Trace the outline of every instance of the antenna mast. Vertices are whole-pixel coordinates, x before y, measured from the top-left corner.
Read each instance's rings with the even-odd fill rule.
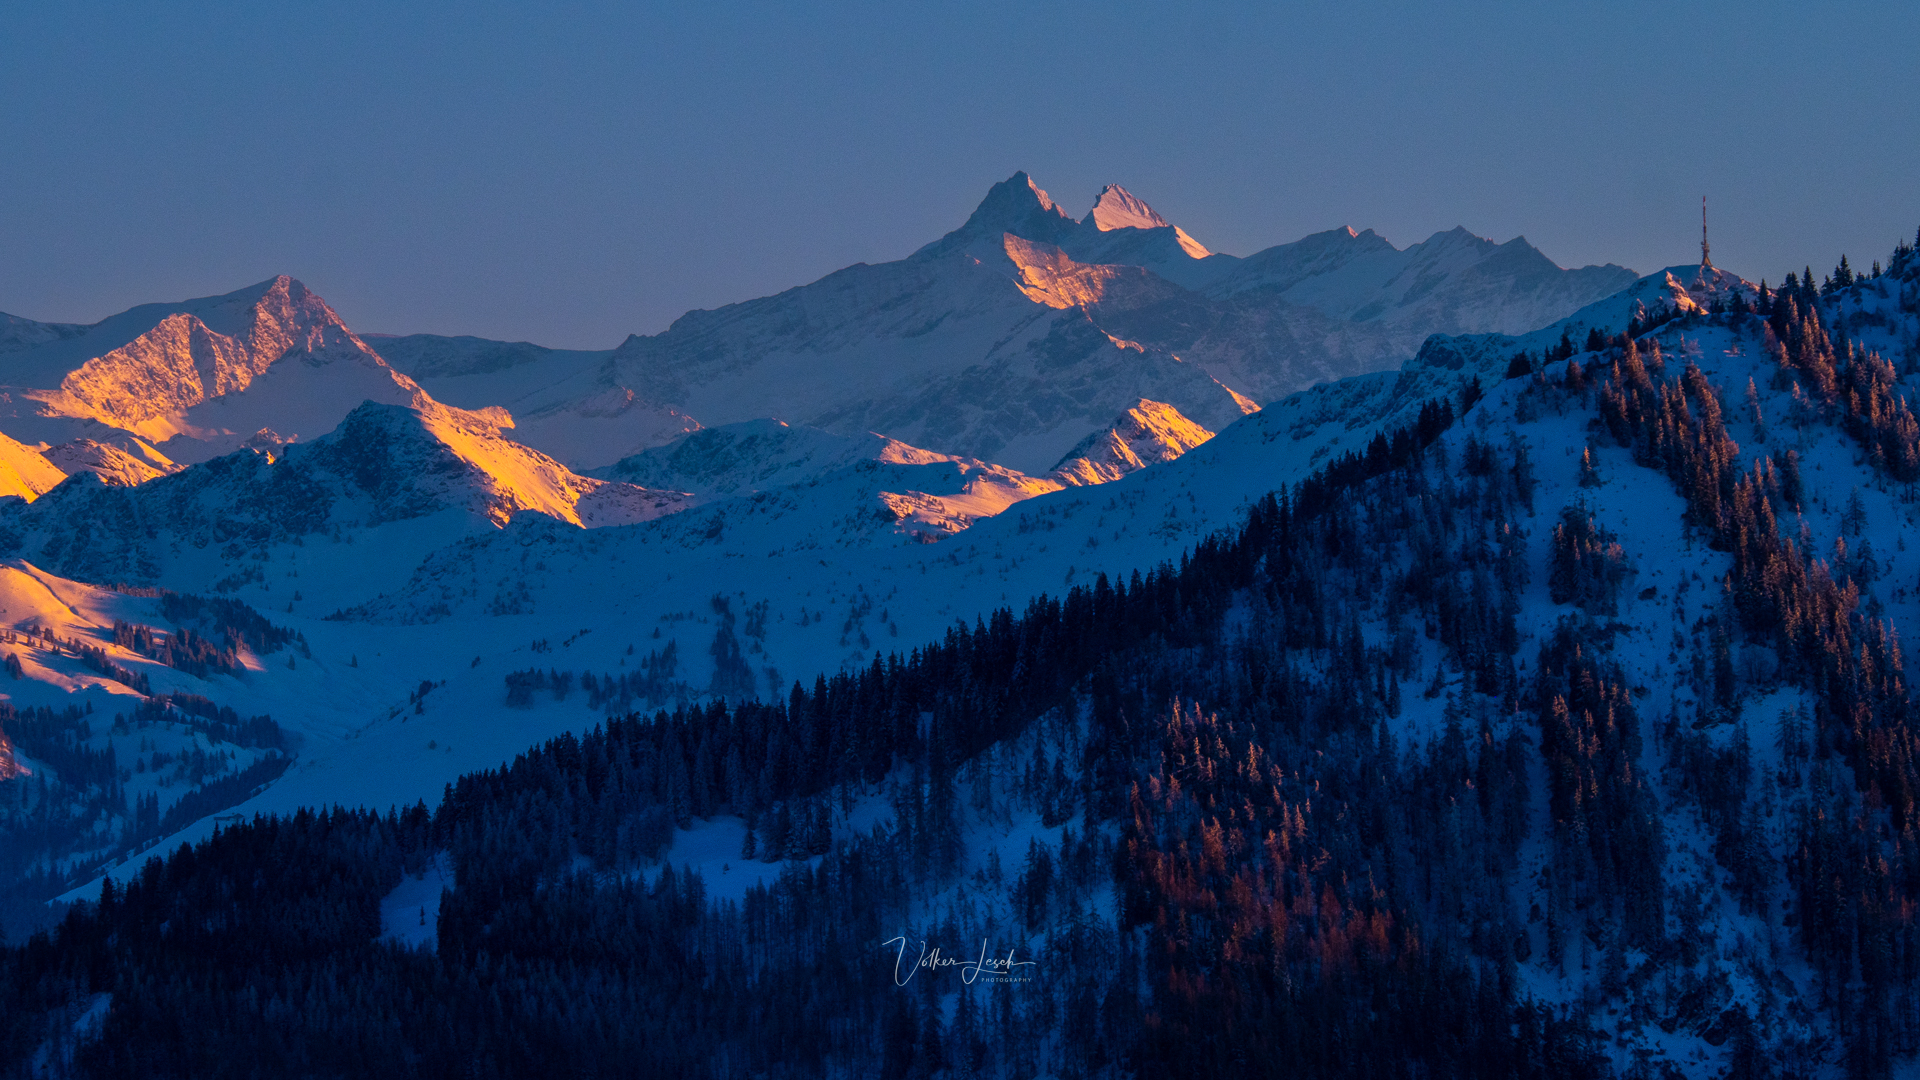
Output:
[[[1710,250],[1708,242],[1706,196],[1702,196],[1702,221],[1701,266],[1702,272],[1712,268],[1710,257]]]

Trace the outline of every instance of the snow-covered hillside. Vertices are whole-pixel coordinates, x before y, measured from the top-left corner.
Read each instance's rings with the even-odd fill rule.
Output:
[[[618,366],[609,362],[614,351],[553,350],[526,343],[503,343],[468,337],[371,335],[368,340],[390,364],[419,383],[439,402],[470,409],[505,408],[515,419],[513,438],[580,471],[603,467],[620,458],[669,441],[702,425],[674,409],[649,403],[621,384]]]
[[[63,481],[68,471],[44,454],[0,433],[0,496],[16,496],[31,501]]]
[[[1401,428],[1438,400],[1464,410],[1416,471],[1347,512],[1397,536],[1394,515],[1424,506],[1426,531],[1476,506],[1451,501],[1462,490],[1508,491],[1513,518],[1460,526],[1501,538],[1499,551],[1461,554],[1445,578],[1504,594],[1521,697],[1485,676],[1438,625],[1428,637],[1393,604],[1336,606],[1353,648],[1396,671],[1377,752],[1442,763],[1465,729],[1481,753],[1523,754],[1524,829],[1497,884],[1471,884],[1486,927],[1461,936],[1501,933],[1516,994],[1602,1035],[1592,1048],[1622,1072],[1650,1060],[1720,1071],[1757,1047],[1816,1070],[1836,1030],[1795,921],[1812,917],[1794,874],[1797,829],[1852,788],[1840,762],[1811,763],[1805,733],[1822,706],[1763,641],[1730,633],[1737,555],[1715,543],[1670,464],[1612,433],[1620,388],[1660,379],[1709,425],[1725,417],[1727,474],[1774,486],[1780,534],[1811,545],[1806,565],[1856,591],[1863,608],[1901,634],[1920,632],[1920,598],[1906,588],[1916,519],[1888,460],[1877,466],[1846,421],[1844,399],[1816,400],[1780,362],[1773,328],[1752,314],[1698,311],[1663,323],[1626,348],[1617,338],[1521,377],[1470,365],[1438,349],[1410,368],[1316,388],[1246,418],[1180,455],[1100,485],[1043,493],[931,545],[844,513],[889,488],[888,470],[962,470],[962,464],[875,437],[860,441],[766,423],[711,430],[623,465],[636,478],[683,478],[712,501],[654,521],[587,532],[528,515],[433,553],[405,586],[332,622],[290,618],[330,670],[352,640],[407,656],[407,681],[370,673],[390,702],[343,738],[347,709],[303,707],[275,686],[304,669],[262,668],[241,678],[288,710],[275,719],[308,740],[297,766],[242,809],[287,810],[342,792],[404,804],[528,738],[585,726],[599,715],[724,695],[780,700],[816,670],[867,671],[876,652],[900,650],[1002,606],[1175,559],[1279,485],[1298,482],[1349,450],[1369,460],[1391,452],[1374,435]],[[1659,820],[1635,873],[1660,883],[1656,930],[1580,905],[1605,887],[1568,876],[1588,841],[1570,836],[1535,715],[1552,712],[1524,691],[1564,641],[1578,639],[1634,718],[1617,748],[1651,796]],[[1049,759],[1049,737],[1022,742],[971,773],[962,850],[1016,857],[1007,837],[1068,851],[1069,840],[1001,776]],[[1842,355],[1909,355],[1919,324],[1898,281],[1836,292],[1825,307]],[[771,883],[770,871],[736,862],[746,829],[733,817],[693,823],[671,846],[718,879],[719,896]],[[1002,918],[985,853],[962,868],[979,879],[920,900],[926,922]],[[1332,554],[1411,592],[1439,587],[1396,560],[1425,557],[1415,540],[1381,564],[1349,551]],[[1699,787],[1702,762],[1738,763],[1741,810],[1731,826],[1717,791]],[[894,812],[875,796],[846,810],[847,820],[886,822]],[[1261,600],[1227,616],[1255,641]],[[1346,645],[1301,659],[1328,679]],[[1121,908],[1111,896],[1082,916],[1101,927]],[[1658,950],[1635,944],[1648,931],[1670,944]]]
[[[478,511],[452,506],[430,479],[446,456],[402,410],[366,406],[364,420],[270,462],[264,453],[207,462],[134,489],[109,489],[86,477],[68,484],[64,533],[42,526],[26,553],[92,563],[95,580],[145,580],[238,598],[305,639],[292,666],[277,656],[238,675],[191,679],[170,670],[171,685],[250,715],[268,713],[299,749],[293,768],[235,811],[289,810],[330,800],[378,804],[436,798],[445,783],[613,710],[698,699],[714,692],[782,697],[793,679],[865,665],[876,651],[902,649],[1031,596],[1176,559],[1203,535],[1232,522],[1273,485],[1301,479],[1337,451],[1362,446],[1380,426],[1406,424],[1430,394],[1453,395],[1474,372],[1444,368],[1321,387],[1236,424],[1181,456],[1098,486],[1071,487],[871,436],[858,440],[764,422],[702,432],[629,462],[630,476],[652,485],[671,481],[701,494],[697,508],[641,524],[585,531],[543,514],[520,514],[495,530]],[[596,673],[603,686],[632,675],[634,690],[589,707],[596,694],[541,691],[529,706],[508,706],[502,674],[531,668]],[[33,667],[10,699],[22,705],[93,702],[99,714],[124,687],[90,676],[86,688],[49,682]],[[112,536],[97,523],[132,522],[200,504],[220,509],[144,541]],[[396,468],[379,476],[352,472],[384,434]],[[1137,410],[1177,441],[1199,431],[1149,403]],[[127,620],[161,626],[146,601],[103,594]],[[141,550],[157,553],[152,575],[138,577],[112,555]],[[303,511],[265,512],[281,490],[307,493]],[[62,635],[96,641],[112,618],[99,615]],[[19,563],[66,596],[86,587]],[[217,823],[206,816],[167,841],[207,836]],[[223,528],[237,544],[196,547]],[[425,515],[365,523],[410,507]],[[1106,430],[1126,431],[1132,411]]]
[[[227,636],[220,626],[237,624],[197,603],[173,605],[159,597],[134,595],[53,576],[21,560],[0,563],[0,650],[8,676],[0,724],[14,729],[11,749],[0,735],[0,774],[10,767],[34,778],[36,784],[0,794],[0,826],[9,838],[0,851],[8,875],[52,874],[145,847],[277,779],[300,741],[263,718],[284,700],[280,695],[311,696],[324,677],[317,671],[293,676],[289,656],[306,655],[302,643],[261,623]],[[287,678],[259,679],[271,660]]]
[[[121,436],[116,445],[83,438],[49,448],[44,453],[45,459],[68,475],[91,470],[107,484],[130,487],[179,470],[180,466],[137,437]]]
[[[1637,319],[1644,325],[1661,318],[1718,310],[1737,292],[1751,299],[1758,286],[1720,268],[1695,264],[1670,267],[1638,279],[1619,292],[1588,305],[1571,314],[1522,333],[1440,334],[1428,339],[1421,349],[1431,357],[1460,357],[1462,361],[1487,366],[1522,349],[1537,356],[1567,341],[1578,348],[1594,331],[1605,337],[1628,331]]]
[[[913,447],[878,434],[842,435],[768,419],[709,428],[628,457],[592,474],[651,487],[688,491],[705,496],[744,494],[803,483],[864,461],[914,466],[958,459]]]
[[[974,465],[948,459],[890,462],[877,459],[889,444],[874,437],[869,453],[841,468],[813,468],[834,458],[795,453],[807,466],[782,488],[789,460],[759,441],[779,435],[781,448],[846,444],[803,430],[751,424],[696,433],[675,447],[636,458],[634,477],[718,491],[706,477],[719,476],[743,496],[710,502],[697,512],[586,534],[528,521],[500,534],[482,534],[431,556],[408,585],[354,613],[382,623],[427,622],[447,628],[509,610],[539,626],[552,616],[597,632],[574,647],[582,664],[618,666],[630,627],[660,628],[662,637],[642,639],[649,648],[675,643],[682,677],[696,693],[712,682],[707,604],[717,589],[745,607],[765,603],[769,614],[750,649],[756,665],[782,674],[863,665],[877,648],[936,637],[956,620],[968,622],[1027,597],[1175,560],[1203,536],[1235,522],[1249,504],[1279,486],[1299,481],[1340,453],[1364,450],[1374,434],[1412,423],[1422,404],[1456,395],[1471,378],[1497,382],[1498,372],[1417,367],[1314,388],[1232,425],[1179,457],[1102,484],[1037,494],[934,545],[922,523],[877,512],[880,493],[911,491],[946,500],[978,488]],[[733,453],[744,445],[778,467],[743,472]],[[1164,413],[1151,412],[1180,438],[1195,432]],[[782,693],[761,670],[757,693]]]

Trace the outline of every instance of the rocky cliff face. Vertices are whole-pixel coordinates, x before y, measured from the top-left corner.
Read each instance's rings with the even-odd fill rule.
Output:
[[[1192,421],[1166,403],[1141,399],[1110,426],[1084,439],[1048,475],[1067,484],[1077,486],[1106,483],[1149,466],[1173,460],[1212,438],[1214,433]]]
[[[363,400],[412,405],[424,397],[418,385],[390,367],[339,319],[326,302],[293,279],[283,276],[234,293],[168,305],[144,305],[90,326],[35,332],[34,342],[9,351],[0,367],[7,403],[0,407],[0,430],[25,440],[65,443],[77,438],[110,443],[129,435],[166,448],[168,457],[190,463],[232,450],[263,428],[307,438],[330,429]]]

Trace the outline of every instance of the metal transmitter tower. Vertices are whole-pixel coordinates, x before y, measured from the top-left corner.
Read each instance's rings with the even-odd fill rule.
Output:
[[[1708,241],[1707,226],[1706,198],[1703,194],[1702,203],[1702,229],[1701,252],[1701,268],[1702,274],[1713,268],[1710,258],[1710,249]]]

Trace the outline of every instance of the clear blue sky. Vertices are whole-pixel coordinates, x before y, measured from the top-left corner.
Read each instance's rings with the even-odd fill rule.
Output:
[[[1121,182],[1214,249],[1242,254],[1341,224],[1373,228],[1402,246],[1458,224],[1501,241],[1522,234],[1563,265],[1613,261],[1644,271],[1696,257],[1698,197],[1712,198],[1716,262],[1751,277],[1832,266],[1843,251],[1864,268],[1920,223],[1920,6],[1908,4],[1327,4],[901,4],[868,4],[9,4],[0,38],[0,310],[37,319],[91,321],[137,303],[228,291],[280,272],[302,278],[363,331],[466,333],[591,349],[662,328],[681,312],[771,293],[854,262],[896,259],[961,222],[990,184],[1024,168],[1077,214],[1106,182]]]

